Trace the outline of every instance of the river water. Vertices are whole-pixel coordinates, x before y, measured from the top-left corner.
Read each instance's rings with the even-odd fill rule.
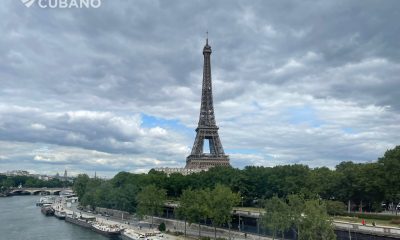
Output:
[[[15,197],[0,198],[0,240],[80,240],[105,240],[109,239],[87,229],[68,223],[63,220],[59,220],[54,217],[47,217],[42,214],[39,207],[34,206],[40,197],[38,196],[13,196]]]

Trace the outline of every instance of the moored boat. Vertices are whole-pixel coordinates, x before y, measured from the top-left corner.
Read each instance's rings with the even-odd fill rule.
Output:
[[[36,206],[41,206],[49,204],[53,204],[55,200],[54,197],[41,197],[37,203],[36,202]]]
[[[41,212],[46,216],[52,216],[54,215],[54,211],[52,207],[50,206],[45,205],[41,207]]]
[[[121,236],[122,240],[144,240],[146,236],[138,234],[132,230],[125,229],[125,230],[121,232]]]
[[[94,231],[108,237],[116,237],[120,235],[122,230],[119,226],[115,225],[107,225],[96,222],[94,222],[93,224],[92,222],[91,229]]]
[[[62,210],[54,210],[54,216],[59,219],[62,220],[64,220],[66,217],[66,212]]]
[[[9,197],[13,195],[7,192],[5,193],[0,193],[0,197]]]
[[[125,229],[121,232],[121,236],[120,237],[124,240],[159,240],[163,238],[163,234],[161,232],[157,231],[139,231],[132,229]]]
[[[58,201],[60,200],[57,200],[55,204],[52,205],[52,207],[54,211],[54,216],[61,220],[65,219],[66,213],[66,212],[63,205]]]
[[[82,217],[80,217],[73,215],[68,215],[65,217],[65,221],[73,224],[78,225],[85,228],[91,229],[92,225],[92,222],[95,221],[95,218],[93,217],[86,218],[81,216]]]

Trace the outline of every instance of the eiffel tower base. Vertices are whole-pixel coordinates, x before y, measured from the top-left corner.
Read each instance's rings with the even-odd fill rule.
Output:
[[[203,154],[201,155],[191,155],[187,157],[186,164],[185,168],[194,169],[208,169],[213,167],[220,166],[230,167],[229,158],[227,155],[219,156],[214,156],[207,154]]]

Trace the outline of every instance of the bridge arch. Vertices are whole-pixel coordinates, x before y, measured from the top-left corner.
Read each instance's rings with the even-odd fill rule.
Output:
[[[61,190],[56,190],[51,193],[54,195],[60,195]]]
[[[42,190],[38,190],[30,192],[33,194],[31,195],[37,195],[42,194],[49,195],[52,193],[50,191]]]
[[[11,192],[13,195],[30,195],[31,193],[29,191],[21,190],[15,190]]]

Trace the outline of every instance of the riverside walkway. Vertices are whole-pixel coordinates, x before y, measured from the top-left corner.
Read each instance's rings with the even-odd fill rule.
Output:
[[[349,233],[353,233],[364,235],[368,235],[372,237],[371,239],[400,239],[400,228],[387,226],[378,225],[374,226],[370,225],[363,225],[358,223],[354,223],[342,221],[336,221],[336,219],[333,223],[335,228],[335,232],[339,232],[344,233],[345,231],[347,235]],[[240,217],[245,220],[246,219],[259,219],[263,211],[262,209],[250,208],[235,208],[232,214]],[[361,239],[368,239],[366,238],[358,238]],[[372,238],[376,236],[378,238]]]
[[[91,217],[95,217],[98,222],[108,225],[117,225],[122,228],[128,230],[121,237],[123,239],[130,240],[130,239],[134,240],[138,239],[137,235],[142,235],[146,236],[151,235],[155,235],[160,232],[156,228],[143,227],[138,224],[136,225],[131,223],[126,220],[119,219],[115,219],[94,214],[80,211],[75,206],[67,207],[64,203],[63,205],[65,210],[68,215],[72,215],[74,213],[81,213],[82,216],[86,218]],[[162,237],[158,236],[150,237],[146,239],[158,240],[162,239],[163,240],[188,240],[193,238],[186,238],[182,236],[178,236],[162,233]],[[148,227],[151,223],[147,223]]]
[[[133,231],[132,235],[137,234],[147,235],[159,231],[155,228],[150,228],[151,222],[150,218],[145,219],[145,221],[135,222],[119,219],[111,218],[93,214],[92,213],[82,212],[82,216],[87,217],[96,217],[96,220],[105,224],[110,225],[118,225],[125,229],[128,229],[128,234]],[[245,240],[270,240],[273,238],[270,238],[253,234],[217,228],[217,237],[220,238],[230,239]],[[160,218],[154,217],[154,225],[157,226],[163,221],[166,225],[166,229],[171,233],[177,233],[182,234],[184,231],[184,222],[177,220]],[[174,240],[197,239],[199,235],[198,225],[194,224],[190,225],[190,227],[187,223],[187,236],[185,237],[181,235],[177,236],[172,234],[167,234],[163,233],[163,239],[170,240]],[[214,228],[207,226],[201,225],[201,237],[207,237],[214,238]],[[66,210],[67,214],[80,213],[81,211],[72,206],[68,208],[64,205],[64,207]]]
[[[333,223],[335,227],[335,230],[345,232],[361,233],[362,234],[378,236],[389,237],[393,239],[400,239],[400,228],[391,227],[387,226],[380,226],[364,225],[356,223],[352,223],[340,221],[334,221]]]

